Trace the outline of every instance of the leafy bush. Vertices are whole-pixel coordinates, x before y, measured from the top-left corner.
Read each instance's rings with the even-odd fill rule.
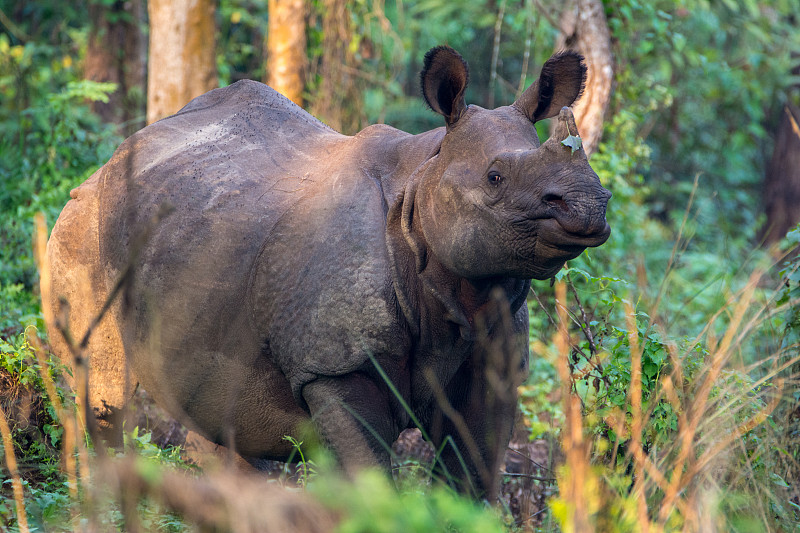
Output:
[[[65,480],[60,470],[59,452],[63,435],[63,428],[57,418],[53,404],[46,394],[41,369],[34,354],[29,335],[36,333],[36,328],[29,327],[26,332],[7,340],[0,339],[0,400],[4,411],[9,418],[17,459],[29,499],[29,513],[35,524],[64,518],[66,510],[64,503],[69,497]],[[13,498],[5,490],[0,492],[0,514],[6,523],[10,523]],[[47,362],[47,372],[52,380],[59,382],[63,367],[51,357]],[[0,484],[7,488],[10,481],[7,470],[0,470]],[[68,398],[63,389],[57,389],[62,403]]]
[[[7,35],[0,34],[0,160],[0,248],[0,334],[13,335],[20,331],[20,325],[35,324],[38,307],[35,288],[37,277],[31,246],[34,213],[42,211],[51,223],[55,221],[62,207],[69,200],[69,191],[83,181],[110,156],[119,139],[110,126],[101,124],[88,107],[88,101],[106,100],[114,85],[79,80],[70,55],[63,55],[61,47],[31,42],[24,45],[11,46]]]
[[[309,490],[324,505],[343,515],[337,530],[343,533],[418,532],[451,531],[468,532],[505,532],[502,521],[491,510],[477,506],[474,502],[457,495],[444,486],[437,486],[428,493],[421,491],[398,492],[382,472],[366,471],[351,484],[340,477],[330,475],[317,477],[309,485]]]

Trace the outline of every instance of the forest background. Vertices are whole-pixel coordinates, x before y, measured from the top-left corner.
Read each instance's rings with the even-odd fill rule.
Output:
[[[521,388],[521,413],[531,442],[544,442],[558,463],[504,482],[518,492],[505,499],[505,510],[482,511],[438,488],[417,488],[396,494],[371,477],[352,485],[321,475],[309,481],[308,510],[319,504],[343,530],[433,530],[487,528],[484,518],[505,529],[800,531],[800,428],[798,263],[791,251],[800,244],[800,8],[796,0],[562,1],[538,0],[455,2],[436,0],[187,1],[101,0],[74,2],[1,0],[0,11],[0,404],[10,423],[4,454],[15,453],[0,474],[0,518],[13,531],[31,526],[52,530],[80,528],[88,520],[110,527],[182,530],[203,520],[165,495],[168,478],[139,479],[143,487],[132,496],[117,486],[105,500],[96,495],[108,480],[69,469],[71,455],[86,467],[95,449],[67,439],[70,398],[56,361],[36,362],[37,336],[44,337],[34,248],[35,214],[42,212],[50,229],[73,189],[105,162],[123,138],[209,89],[247,78],[267,81],[346,135],[378,121],[415,133],[440,126],[440,117],[426,108],[417,89],[422,57],[429,47],[445,43],[461,51],[472,69],[466,102],[491,107],[508,104],[536,77],[543,61],[557,48],[572,47],[588,56],[590,76],[579,126],[594,169],[614,195],[607,214],[614,233],[608,243],[569,263],[555,287],[535,282],[531,298],[532,377]],[[135,430],[127,446],[159,463],[182,464],[176,451],[154,447],[148,433]],[[524,498],[550,503],[525,508]],[[560,313],[570,332],[559,334]],[[46,392],[51,377],[59,390]],[[184,29],[164,32],[165,23]]]

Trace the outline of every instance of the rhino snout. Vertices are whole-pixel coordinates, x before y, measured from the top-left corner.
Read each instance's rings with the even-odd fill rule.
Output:
[[[612,193],[599,186],[598,190],[588,193],[570,194],[556,190],[546,191],[542,198],[542,203],[547,206],[552,216],[567,233],[577,237],[587,237],[596,238],[600,244],[605,241],[610,233],[610,228],[606,220],[606,207]]]

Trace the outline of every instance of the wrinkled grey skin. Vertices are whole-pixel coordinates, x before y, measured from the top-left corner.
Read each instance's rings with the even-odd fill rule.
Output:
[[[131,259],[134,276],[90,341],[90,403],[101,418],[121,408],[138,383],[169,412],[212,441],[233,445],[244,457],[285,459],[292,450],[283,437],[295,434],[308,418],[348,472],[366,465],[389,465],[388,455],[380,441],[390,443],[412,422],[369,357],[374,357],[438,446],[448,434],[460,445],[470,474],[466,476],[450,446],[443,452],[446,468],[486,491],[460,436],[434,398],[426,368],[443,388],[453,409],[460,412],[486,464],[497,464],[487,441],[493,428],[502,427],[501,444],[507,443],[513,407],[491,414],[504,423],[486,419],[487,388],[476,338],[478,316],[490,341],[504,334],[520,367],[528,364],[526,296],[531,278],[547,279],[587,247],[600,245],[610,236],[604,213],[610,193],[601,187],[582,150],[573,153],[559,142],[577,130],[569,107],[579,95],[586,72],[579,56],[567,53],[550,58],[537,82],[512,106],[489,110],[463,103],[468,69],[459,54],[443,46],[428,52],[422,77],[423,92],[431,108],[445,117],[445,127],[414,136],[385,125],[372,125],[351,138],[335,132],[263,84],[245,80],[196,98],[178,113],[145,128],[124,142],[109,162],[73,192],[55,227],[47,248],[53,276],[48,322],[59,313],[58,298],[69,300],[72,331],[83,333]],[[497,287],[512,318],[510,329],[498,327],[501,313],[486,313]],[[174,211],[159,222],[137,255],[134,242],[164,204]],[[554,137],[540,147],[533,122],[558,115]],[[67,361],[67,347],[51,327],[54,351]]]

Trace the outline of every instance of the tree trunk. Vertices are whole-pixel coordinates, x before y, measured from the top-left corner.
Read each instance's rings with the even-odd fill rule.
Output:
[[[267,66],[266,83],[291,100],[301,106],[303,105],[303,95],[305,84],[306,56],[306,39],[305,22],[306,12],[304,0],[269,0],[268,7],[269,18],[266,45]]]
[[[217,87],[215,44],[215,24],[214,15],[215,3],[211,0],[150,0],[148,7],[150,22],[150,41],[147,104],[147,122],[151,123],[176,112],[193,98]]]
[[[771,245],[785,236],[787,232],[800,222],[800,107],[788,103],[783,110],[775,141],[775,147],[767,169],[764,184],[764,199],[767,221],[762,233],[762,239],[765,246]]]
[[[356,78],[359,72],[359,63],[350,47],[353,36],[353,26],[350,13],[350,3],[345,0],[321,0],[324,12],[322,22],[322,55],[315,71],[319,74],[320,84],[313,99],[311,106],[312,113],[335,129],[347,134],[355,134],[364,124],[361,94]]]
[[[566,4],[560,20],[560,34],[556,46],[557,50],[564,49],[572,49],[584,55],[588,69],[586,86],[582,97],[574,107],[574,114],[587,156],[591,155],[596,150],[602,135],[604,116],[609,104],[613,78],[613,57],[611,51],[610,33],[601,0],[572,0]]]
[[[101,82],[112,82],[118,85],[117,91],[109,95],[109,102],[92,102],[92,108],[104,121],[124,125],[124,135],[129,135],[144,125],[146,80],[146,63],[147,43],[141,28],[145,19],[145,10],[142,0],[134,0],[124,1],[118,0],[108,6],[99,2],[90,2],[88,6],[90,25],[84,75],[85,79]]]

